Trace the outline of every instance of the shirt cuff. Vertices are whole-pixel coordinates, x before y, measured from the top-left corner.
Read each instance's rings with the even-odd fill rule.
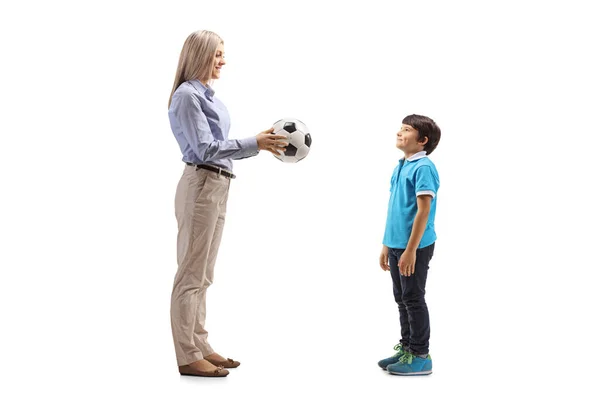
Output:
[[[428,195],[432,197],[433,198],[435,198],[435,192],[427,190],[423,190],[425,191],[420,191],[416,193],[417,197],[419,196]]]
[[[243,150],[244,155],[249,156],[255,155],[259,153],[257,140],[256,137],[248,137],[250,138],[245,138],[240,140],[242,150]]]

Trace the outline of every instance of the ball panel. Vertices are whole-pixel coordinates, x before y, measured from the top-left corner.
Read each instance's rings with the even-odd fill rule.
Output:
[[[304,158],[308,155],[310,149],[308,146],[302,145],[302,146],[298,148],[295,156],[298,160],[302,160]]]
[[[304,145],[305,140],[304,135],[303,133],[299,131],[295,131],[295,132],[289,135],[289,142],[297,148],[298,148]]]
[[[296,127],[295,122],[292,121],[288,121],[284,123],[283,128],[286,131],[290,133],[292,133],[296,131]]]
[[[286,148],[285,153],[283,153],[287,156],[291,156],[292,157],[296,155],[298,149],[294,145],[290,143]]]
[[[298,162],[298,159],[294,156],[283,156],[282,159],[283,162],[288,163],[294,163]]]
[[[312,139],[310,135],[310,133],[306,133],[305,138],[304,136],[305,142],[304,144],[308,147],[310,147],[312,143]]]

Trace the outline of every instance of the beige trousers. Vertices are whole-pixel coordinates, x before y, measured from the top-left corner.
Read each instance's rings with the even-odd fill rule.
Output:
[[[175,199],[175,212],[178,225],[177,252],[178,270],[175,277],[171,300],[171,324],[178,366],[186,365],[201,359],[214,352],[207,340],[208,333],[204,328],[206,316],[206,291],[213,281],[215,263],[223,231],[230,179],[214,172],[186,165],[184,172],[178,184]]]

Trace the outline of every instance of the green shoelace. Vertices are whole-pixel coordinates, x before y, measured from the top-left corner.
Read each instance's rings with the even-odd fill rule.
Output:
[[[396,356],[400,356],[405,353],[401,344],[398,344],[394,346],[394,350],[396,350],[397,351]]]
[[[408,364],[412,364],[412,362],[415,356],[411,353],[410,352],[406,352],[400,357],[399,362],[401,363]]]

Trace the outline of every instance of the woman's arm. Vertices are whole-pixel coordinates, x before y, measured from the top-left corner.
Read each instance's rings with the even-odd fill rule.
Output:
[[[183,93],[172,100],[177,101],[173,109],[174,116],[179,123],[185,137],[188,143],[197,157],[203,162],[225,159],[243,158],[258,154],[258,142],[256,137],[250,137],[242,139],[220,140],[215,139],[212,133],[207,119],[201,108],[200,103],[196,97],[190,93]]]

